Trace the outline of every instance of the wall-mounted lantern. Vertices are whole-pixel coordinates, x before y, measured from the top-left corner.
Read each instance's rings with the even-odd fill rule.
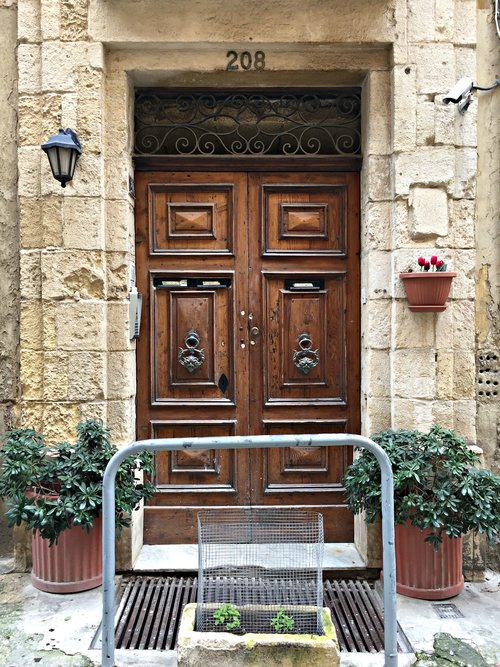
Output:
[[[81,153],[81,145],[77,135],[72,129],[68,128],[64,131],[61,127],[57,135],[51,136],[41,147],[47,154],[52,172],[54,178],[60,182],[62,187],[65,187],[67,182],[72,180],[74,173],[77,160]]]

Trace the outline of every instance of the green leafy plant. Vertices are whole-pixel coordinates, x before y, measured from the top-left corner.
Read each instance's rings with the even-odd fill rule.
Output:
[[[80,525],[89,532],[102,509],[102,485],[103,475],[108,462],[117,450],[109,441],[109,430],[98,420],[87,420],[77,424],[77,439],[74,445],[64,442],[52,447],[46,447],[43,435],[29,428],[11,430],[7,433],[1,450],[2,462],[0,473],[0,497],[7,500],[8,509],[7,514],[10,526],[24,524],[34,532],[38,532],[53,545],[63,531],[74,525]],[[130,525],[132,511],[138,507],[141,500],[150,498],[154,492],[154,486],[148,481],[137,481],[138,473],[152,474],[152,453],[143,453],[126,459],[119,468],[116,485],[116,523],[118,534],[124,526]]]
[[[230,631],[240,627],[241,624],[240,613],[234,605],[230,603],[224,603],[212,614],[216,625],[224,625],[227,630]]]
[[[394,479],[394,506],[396,523],[403,523],[409,520],[413,526],[431,531],[426,540],[432,543],[437,551],[444,532],[451,537],[457,537],[471,530],[483,533],[491,540],[500,533],[500,476],[487,469],[478,467],[479,457],[455,431],[434,425],[428,433],[412,430],[389,430],[371,436],[386,452],[392,464]],[[348,505],[354,513],[365,511],[367,522],[373,523],[381,510],[380,468],[374,456],[364,449],[362,453],[348,468],[344,479]]]
[[[293,630],[295,623],[293,617],[287,615],[284,608],[280,608],[276,615],[271,619],[270,623],[273,629],[277,633],[289,633]]]

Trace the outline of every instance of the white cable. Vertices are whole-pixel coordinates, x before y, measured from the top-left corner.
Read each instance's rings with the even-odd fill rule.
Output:
[[[494,12],[495,16],[494,17],[498,36],[500,37],[500,15],[499,0],[495,0],[495,7]]]

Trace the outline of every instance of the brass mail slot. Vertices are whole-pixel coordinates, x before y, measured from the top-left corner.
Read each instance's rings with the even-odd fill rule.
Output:
[[[324,280],[320,279],[312,279],[303,278],[299,279],[285,279],[285,289],[289,291],[318,291],[324,289]]]

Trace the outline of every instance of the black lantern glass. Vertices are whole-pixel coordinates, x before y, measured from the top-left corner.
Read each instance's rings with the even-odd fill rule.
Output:
[[[61,128],[57,135],[52,136],[41,147],[47,154],[52,172],[54,178],[60,182],[62,187],[65,187],[67,182],[72,180],[74,173],[77,160],[81,153],[81,145],[77,135],[73,130],[69,128],[65,130]]]

